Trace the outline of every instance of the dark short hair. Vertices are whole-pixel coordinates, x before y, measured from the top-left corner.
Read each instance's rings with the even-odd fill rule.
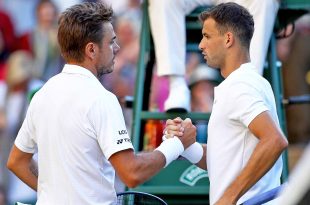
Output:
[[[199,16],[200,21],[203,22],[207,19],[210,18],[214,19],[217,25],[217,28],[220,34],[223,34],[229,30],[233,32],[238,38],[243,46],[249,48],[251,39],[253,35],[254,29],[254,21],[252,16],[247,9],[237,4],[232,2],[222,3],[207,10],[201,13]]]
[[[103,23],[112,21],[113,11],[111,7],[104,3],[85,2],[80,4],[75,5],[69,8],[62,13],[59,19],[58,37],[58,41],[61,51],[62,55],[66,61],[75,60],[73,61],[82,62],[84,59],[84,49],[87,43],[92,42],[100,45],[105,31],[104,32]]]

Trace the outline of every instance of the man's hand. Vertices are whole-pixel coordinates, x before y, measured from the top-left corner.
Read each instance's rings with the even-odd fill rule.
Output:
[[[182,120],[182,119],[178,117],[174,119],[173,120],[169,119],[166,121],[166,127],[164,131],[164,133],[163,140],[174,137],[175,136],[179,138],[182,143],[184,147],[184,151],[181,155],[192,163],[195,164],[201,168],[206,170],[207,169],[206,160],[206,145],[202,145],[196,142],[196,128],[192,123],[190,119],[188,118],[183,121]]]
[[[192,123],[191,119],[187,118],[181,123],[181,127],[184,128],[183,136],[179,138],[183,144],[184,145],[184,149],[188,148],[190,145],[196,142],[196,134],[197,136],[196,128]]]
[[[179,138],[183,145],[185,149],[195,142],[196,140],[196,128],[192,123],[192,121],[188,118],[186,118],[183,122],[182,119],[179,117],[176,118],[172,120],[170,119],[169,118],[166,122],[166,127],[164,133],[165,137],[167,138],[171,138],[175,136]]]
[[[180,137],[182,137],[184,132],[184,127],[182,127],[182,124],[183,120],[179,117],[176,118],[172,120],[170,119],[169,118],[166,122],[166,128],[164,129],[164,133],[163,133],[166,138],[171,138],[175,136]]]

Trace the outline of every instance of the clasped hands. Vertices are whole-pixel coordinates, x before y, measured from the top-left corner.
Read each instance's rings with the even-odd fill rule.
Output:
[[[196,128],[192,123],[191,119],[187,118],[184,120],[183,120],[179,117],[176,118],[172,120],[170,119],[169,118],[166,122],[166,126],[164,130],[164,132],[163,141],[166,137],[166,139],[176,137],[178,137],[182,143],[184,147],[184,149],[188,148],[191,145],[196,142]]]

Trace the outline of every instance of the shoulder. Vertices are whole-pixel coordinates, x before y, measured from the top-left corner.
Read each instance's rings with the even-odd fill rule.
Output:
[[[111,109],[117,107],[119,104],[119,102],[116,96],[116,95],[109,91],[103,88],[102,88],[100,93],[96,93],[96,95],[93,99],[93,104],[96,104],[100,106],[110,110]]]
[[[245,89],[253,89],[259,91],[263,91],[263,90],[271,88],[270,83],[262,76],[256,72],[253,68],[249,66],[250,67],[244,67],[237,71],[232,77],[229,82],[229,86],[238,88],[239,87]]]

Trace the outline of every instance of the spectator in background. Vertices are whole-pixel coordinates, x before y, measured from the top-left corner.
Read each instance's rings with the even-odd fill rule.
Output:
[[[135,26],[132,21],[128,19],[121,16],[117,16],[115,23],[115,32],[117,36],[117,40],[118,44],[121,48],[115,58],[115,67],[114,71],[110,75],[106,75],[102,77],[101,82],[106,88],[117,96],[120,101],[123,111],[127,128],[130,134],[131,129],[132,119],[132,109],[127,109],[124,102],[126,96],[133,96],[135,87],[135,81],[139,51],[139,33],[135,30]]]
[[[136,71],[136,67],[138,58],[139,50],[139,35],[135,32],[134,26],[132,22],[122,17],[118,17],[115,22],[115,32],[117,36],[117,41],[119,45],[122,49],[121,49],[116,57],[115,66],[115,71],[108,76],[103,76],[102,83],[112,92],[121,99],[127,95],[134,95],[134,84]]]
[[[120,98],[122,98],[127,95],[134,96],[134,91],[136,70],[139,52],[139,36],[141,24],[141,16],[140,0],[124,0],[122,1],[109,1],[112,5],[113,9],[116,14],[116,19],[114,23],[115,27],[115,32],[117,36],[117,40],[118,44],[122,48],[119,53],[116,57],[115,70],[112,74],[108,76],[104,76],[102,80],[103,85],[117,96]]]
[[[2,0],[1,2],[0,0],[0,5],[7,13],[10,17],[14,26],[14,30],[17,38],[28,32],[34,27],[35,21],[34,14],[33,16],[35,6],[38,0],[25,1],[23,0]],[[18,46],[20,45],[15,45]]]
[[[79,3],[83,2],[81,1],[83,0],[64,0],[66,1],[62,0],[52,0],[59,10],[61,12],[73,5]]]
[[[135,32],[140,33],[141,25],[142,14],[141,5],[141,0],[126,0],[128,1],[124,4],[127,5],[121,9],[120,9],[119,13],[117,13],[118,16],[129,21],[133,24]]]
[[[35,13],[36,7],[38,3],[41,0],[32,0],[28,1],[22,0],[2,0],[0,4],[7,11],[11,17],[13,22],[16,34],[18,37],[22,36],[31,31],[32,31],[36,24],[36,18]],[[58,11],[62,11],[74,4],[79,3],[82,1],[80,0],[51,0],[56,6],[58,9]]]
[[[15,33],[13,25],[11,19],[7,13],[0,8],[0,28],[5,44],[4,44],[0,47],[5,50],[10,52],[14,50],[16,46],[14,41],[16,40],[15,37]],[[1,49],[0,51],[2,51]]]
[[[4,186],[3,188],[0,184],[0,205],[7,205],[6,194],[6,190],[5,192]]]
[[[277,51],[279,60],[282,62],[282,66],[284,90],[285,99],[292,96],[298,96],[308,94],[310,94],[310,14],[308,14],[303,16],[295,22],[295,31],[290,37],[277,40]],[[286,109],[288,134],[288,138],[290,142],[296,145],[299,144],[299,145],[308,143],[310,139],[310,104],[287,105]],[[299,146],[295,146],[299,151]]]
[[[20,121],[24,116],[27,105],[28,104],[26,94],[27,96],[28,85],[31,78],[31,74],[33,66],[33,62],[31,54],[27,51],[20,50],[12,53],[7,61],[7,66],[6,83],[8,87],[6,97],[6,105],[7,123],[8,123],[7,127],[12,138],[12,142],[13,142],[19,128]]]
[[[205,64],[199,64],[195,69],[190,75],[189,80],[189,87],[191,91],[191,110],[194,112],[211,112],[213,103],[214,95],[214,87],[219,84],[221,78],[219,72]]]
[[[20,37],[26,41],[25,49],[29,50],[32,52],[34,60],[34,66],[32,72],[32,76],[36,78],[40,79],[45,82],[51,77],[56,74],[60,72],[61,66],[61,62],[60,53],[57,41],[57,8],[51,0],[39,0],[36,9],[37,24],[35,28],[29,33],[22,37]]]
[[[4,11],[0,10],[0,110],[1,110],[4,104],[4,100],[6,91],[5,79],[6,67],[6,63],[7,59],[12,51],[16,48],[14,43],[16,39],[15,36],[14,28],[11,20],[7,13]],[[0,121],[0,127],[2,127],[1,124],[2,124]]]
[[[6,127],[5,104],[5,100],[7,89],[5,79],[7,59],[8,59],[10,54],[14,49],[15,45],[14,44],[15,37],[14,28],[11,20],[7,13],[1,10],[0,11],[0,187],[2,186],[5,190],[8,184],[7,177],[7,170],[5,166],[6,158],[6,154],[5,147],[7,139],[4,134],[4,131]]]
[[[119,13],[127,9],[127,5],[129,0],[116,0],[118,1],[112,0],[100,0],[98,1],[105,2],[111,5],[114,11],[114,14],[117,16],[119,16]]]
[[[210,113],[212,109],[214,97],[214,87],[219,84],[221,78],[219,72],[205,64],[200,64],[191,72],[189,79],[189,87],[191,91],[191,112],[199,112]],[[197,129],[197,137],[196,135],[197,142],[203,143],[207,143],[207,121],[199,120],[194,123]]]
[[[10,148],[13,144],[16,136],[26,112],[28,106],[27,95],[32,77],[33,60],[31,54],[27,51],[20,50],[12,53],[11,54],[7,61],[7,69],[6,82],[8,87],[5,101],[6,125],[4,136],[6,140],[5,139],[5,144],[2,145],[5,152],[5,158],[8,158]],[[10,204],[12,204],[18,201],[22,201],[26,203],[30,203],[35,201],[36,195],[34,191],[32,190],[21,181],[17,177],[11,173],[7,173],[8,187],[7,193],[8,195],[7,197]]]

